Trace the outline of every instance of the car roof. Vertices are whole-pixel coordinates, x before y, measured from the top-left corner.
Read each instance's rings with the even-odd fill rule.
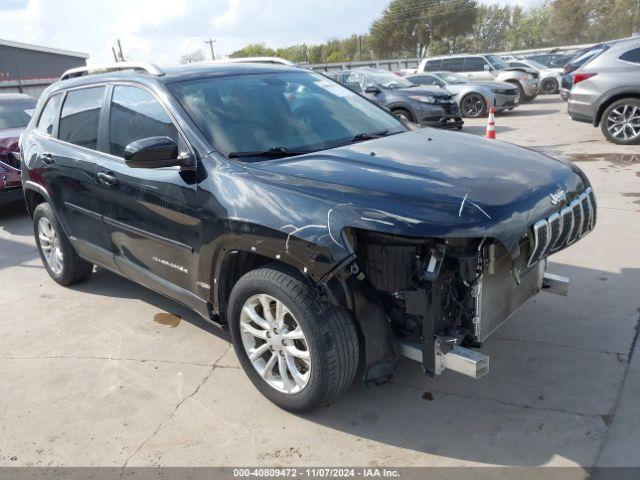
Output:
[[[448,58],[472,57],[483,57],[489,55],[496,55],[494,54],[476,53],[474,54],[458,54],[444,55],[429,57],[425,58],[426,61],[432,60]]]
[[[276,64],[233,62],[219,62],[205,62],[162,68],[159,75],[132,70],[124,70],[101,73],[94,73],[75,77],[56,82],[50,88],[51,92],[88,85],[108,82],[134,80],[144,83],[171,83],[183,80],[191,80],[201,78],[245,75],[271,73],[296,72],[303,72],[307,70],[295,67]]]

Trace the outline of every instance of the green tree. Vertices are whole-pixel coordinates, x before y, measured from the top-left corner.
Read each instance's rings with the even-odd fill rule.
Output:
[[[509,6],[505,6],[495,5],[491,6],[481,5],[478,10],[476,20],[470,31],[469,38],[470,49],[475,52],[488,52],[506,50],[508,43],[508,38],[509,34],[513,28],[513,8]]]
[[[262,42],[258,44],[250,44],[246,46],[239,50],[233,52],[230,56],[232,58],[255,57],[264,56],[275,56],[275,50],[265,46]]]
[[[507,50],[516,50],[536,48],[541,48],[551,45],[549,34],[551,13],[551,7],[545,4],[538,7],[525,10],[518,6],[514,7],[512,14],[512,27],[507,36]]]
[[[591,0],[555,0],[551,5],[550,30],[551,35],[554,42],[561,45],[577,44],[586,43],[594,40],[593,29],[596,13],[595,2]]]
[[[478,9],[478,0],[433,0],[429,2],[422,0],[393,0],[378,20],[374,21],[370,30],[371,44],[376,55],[380,57],[407,56],[423,56],[433,43],[447,44],[451,48],[456,48],[465,37],[475,21]]]
[[[186,64],[200,62],[205,60],[204,52],[200,49],[197,49],[190,52],[183,54],[180,59],[180,64]]]

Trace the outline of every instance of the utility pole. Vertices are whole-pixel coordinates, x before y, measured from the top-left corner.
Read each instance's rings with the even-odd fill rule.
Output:
[[[214,43],[217,41],[210,38],[208,40],[204,41],[204,43],[209,44],[211,55],[211,59],[214,60],[215,60],[213,48],[213,43]]]
[[[121,44],[120,39],[117,39],[117,44],[120,57],[120,61],[124,62],[124,57]]]

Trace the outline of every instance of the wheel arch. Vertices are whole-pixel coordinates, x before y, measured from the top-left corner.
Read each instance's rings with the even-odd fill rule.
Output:
[[[31,218],[33,218],[33,214],[37,206],[42,203],[47,202],[51,204],[50,196],[46,189],[40,185],[31,181],[23,182],[23,188],[27,210]]]
[[[640,89],[636,90],[627,90],[610,94],[599,102],[593,120],[593,126],[596,127],[600,124],[604,111],[613,103],[619,100],[627,98],[632,98],[640,100]]]
[[[254,251],[241,249],[224,250],[220,258],[213,266],[211,270],[211,297],[212,307],[219,317],[222,323],[226,323],[227,306],[232,289],[241,277],[252,270],[267,266],[277,266],[279,270],[285,271],[310,286],[316,289],[316,284],[307,273],[306,268],[283,260],[278,254],[275,258]]]

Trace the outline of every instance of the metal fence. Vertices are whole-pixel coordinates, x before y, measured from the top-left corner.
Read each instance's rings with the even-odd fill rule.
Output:
[[[309,64],[305,66],[316,71],[327,72],[334,72],[359,68],[364,67],[370,67],[384,70],[395,71],[403,69],[413,69],[417,68],[422,58],[406,58],[404,59],[397,59],[377,60],[346,62]],[[501,56],[512,55],[524,55],[542,53],[561,53],[565,51],[577,50],[595,45],[596,44],[583,44],[579,45],[575,45],[556,47],[550,47],[534,49],[498,52],[494,53]]]

